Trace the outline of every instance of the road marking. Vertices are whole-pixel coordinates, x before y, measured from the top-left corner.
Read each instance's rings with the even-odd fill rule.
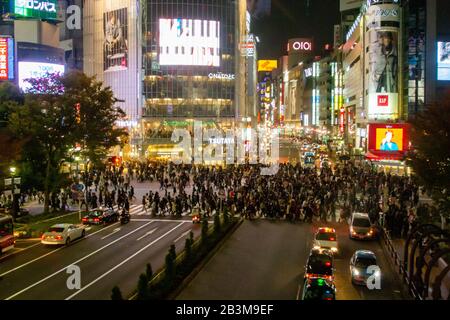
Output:
[[[16,293],[5,299],[6,300],[10,300],[19,295],[40,284],[60,273],[65,271],[69,266],[78,264],[79,263],[103,250],[108,247],[128,236],[136,232],[152,223],[153,222],[149,222],[117,239],[100,248],[89,254],[72,263],[48,276],[33,284],[27,287]],[[0,277],[2,276],[1,274]]]
[[[39,240],[38,242],[32,245],[25,248],[15,248],[15,251],[11,252],[11,253],[1,257],[0,260],[0,261],[15,254],[20,253],[32,248],[41,244],[41,243]]]
[[[118,268],[132,259],[136,256],[150,247],[160,240],[168,235],[184,224],[181,223],[167,232],[144,247],[111,269],[88,284],[83,287],[79,290],[70,296],[65,299],[65,300],[69,300],[71,299],[85,290]]]
[[[0,278],[8,274],[18,270],[32,263],[40,260],[65,248],[66,247],[60,247],[34,259],[16,267],[2,274],[0,274]],[[86,236],[85,239],[90,237],[100,232],[112,227],[117,224],[112,224],[114,225],[111,225]],[[79,239],[78,239],[71,244],[74,244],[82,240],[83,238]],[[34,245],[42,244],[41,243],[41,242],[38,242],[40,243]]]
[[[156,219],[133,219],[130,221],[135,222],[148,222],[150,221],[161,222],[180,223],[192,223],[192,221],[173,220]]]
[[[136,241],[140,241],[141,240],[149,235],[153,234],[158,228],[156,228],[148,232],[144,235],[137,239]]]
[[[101,238],[101,240],[103,240],[113,235],[118,232],[120,232],[121,228],[117,228],[113,230],[113,232]]]
[[[184,233],[173,242],[176,243],[184,237],[185,237],[190,234],[191,230],[188,230],[188,231]]]

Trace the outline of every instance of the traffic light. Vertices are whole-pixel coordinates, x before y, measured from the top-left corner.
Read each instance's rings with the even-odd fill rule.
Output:
[[[81,122],[81,104],[79,103],[78,102],[75,106],[75,119],[77,124],[80,124]]]

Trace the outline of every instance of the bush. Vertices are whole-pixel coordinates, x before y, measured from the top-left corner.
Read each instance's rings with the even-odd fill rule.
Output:
[[[165,262],[165,276],[166,284],[168,284],[170,286],[175,276],[175,260],[169,249],[169,253],[166,255]]]
[[[148,280],[146,275],[145,274],[141,274],[139,278],[138,284],[137,295],[137,299],[140,300],[144,300],[147,298],[148,294]]]
[[[214,217],[214,230],[215,234],[219,234],[221,230],[221,226],[220,215],[218,214],[217,213]]]
[[[152,267],[151,264],[147,264],[146,267],[146,276],[149,282],[152,279],[153,275]]]
[[[191,261],[190,260],[192,256],[192,246],[191,239],[186,239],[185,242],[185,259],[183,260],[187,261]]]
[[[122,294],[118,286],[116,286],[112,289],[111,300],[120,301],[118,300],[123,300]]]
[[[202,243],[206,243],[207,241],[208,235],[208,231],[209,227],[208,220],[205,218],[202,223],[201,233],[201,237]]]

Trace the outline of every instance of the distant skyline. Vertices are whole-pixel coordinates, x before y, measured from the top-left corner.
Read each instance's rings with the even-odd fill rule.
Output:
[[[258,48],[259,58],[278,58],[286,53],[286,48],[288,39],[297,37],[314,38],[316,54],[320,54],[323,47],[328,43],[332,44],[333,40],[334,25],[340,22],[339,0],[272,0],[271,15],[253,21],[252,32],[260,38],[261,42]]]

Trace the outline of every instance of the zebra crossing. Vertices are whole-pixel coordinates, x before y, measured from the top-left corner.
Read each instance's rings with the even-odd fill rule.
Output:
[[[151,215],[151,211],[150,209],[144,210],[143,206],[142,205],[132,204],[130,206],[130,215],[135,216],[147,216]],[[189,216],[189,212],[183,212],[182,214],[182,218],[183,217]],[[113,209],[117,211],[119,210],[118,205],[114,205],[113,208]],[[166,216],[170,215],[166,213]]]

